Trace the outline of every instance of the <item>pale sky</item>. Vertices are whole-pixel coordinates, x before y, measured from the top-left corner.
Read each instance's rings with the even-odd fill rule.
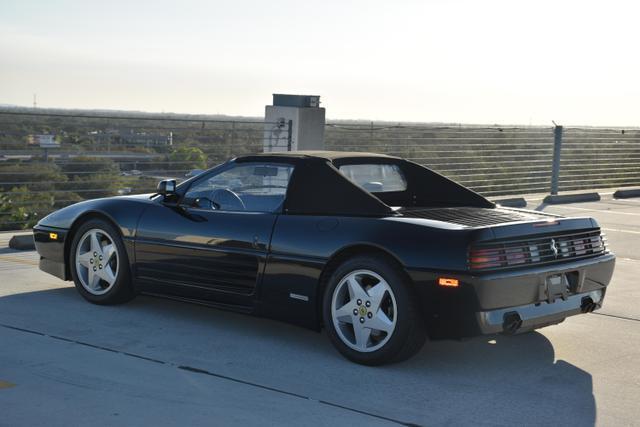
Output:
[[[640,8],[635,1],[428,1],[305,1],[301,0],[167,1],[122,1],[0,0],[0,104],[31,105],[34,92],[41,107],[114,109],[261,116],[273,93],[318,94],[329,118],[401,121],[526,124],[550,125],[552,120],[564,124],[640,126]]]

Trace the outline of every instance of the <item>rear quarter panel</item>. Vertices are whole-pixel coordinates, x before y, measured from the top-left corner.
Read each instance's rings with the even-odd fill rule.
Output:
[[[341,251],[351,247],[364,245],[382,250],[395,259],[408,270],[415,269],[434,271],[462,271],[466,268],[468,243],[474,232],[461,227],[434,221],[416,219],[314,216],[298,215],[283,215],[278,218],[274,230],[268,259],[259,296],[260,313],[296,323],[303,319],[307,326],[317,327],[321,319],[317,309],[322,296],[322,290],[318,285],[323,270],[330,259]],[[301,298],[297,299],[292,294]]]

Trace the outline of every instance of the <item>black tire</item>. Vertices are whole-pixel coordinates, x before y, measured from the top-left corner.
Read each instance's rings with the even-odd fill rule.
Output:
[[[132,285],[130,267],[126,250],[119,231],[113,227],[110,223],[100,219],[90,219],[79,226],[75,233],[69,249],[69,257],[71,274],[76,288],[80,295],[88,301],[95,304],[104,305],[110,305],[123,303],[132,299],[135,295]],[[107,292],[101,295],[95,295],[88,291],[83,285],[78,275],[76,264],[76,257],[77,247],[81,239],[88,231],[93,229],[97,229],[106,232],[112,239],[118,254],[118,269],[115,282]]]
[[[395,263],[383,256],[377,255],[363,255],[354,257],[345,261],[334,271],[326,287],[323,300],[323,318],[327,333],[332,343],[343,356],[356,363],[367,365],[379,365],[406,360],[418,352],[423,346],[427,337],[425,322],[420,312],[415,294],[405,273]],[[393,292],[397,306],[397,313],[396,326],[387,342],[376,350],[368,352],[358,351],[348,346],[340,337],[334,325],[331,311],[334,292],[344,277],[357,270],[369,270],[381,276],[387,283]]]

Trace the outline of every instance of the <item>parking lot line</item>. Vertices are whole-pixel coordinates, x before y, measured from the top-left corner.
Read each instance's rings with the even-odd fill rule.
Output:
[[[592,212],[597,212],[611,214],[627,215],[634,216],[640,216],[640,213],[627,212],[623,212],[611,210],[607,210],[587,208],[582,208],[570,206],[565,206],[555,205],[552,207],[557,208],[561,208],[573,210],[587,211]]]
[[[590,313],[594,315],[595,315],[611,317],[613,318],[631,321],[638,322],[640,322],[640,319],[626,316],[623,316],[612,314],[597,312]]]
[[[609,228],[601,228],[602,230],[607,231],[619,232],[626,233],[636,234],[640,234],[640,231],[628,230],[619,229]]]

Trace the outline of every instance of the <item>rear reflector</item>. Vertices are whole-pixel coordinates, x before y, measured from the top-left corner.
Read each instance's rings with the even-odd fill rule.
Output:
[[[459,283],[458,279],[442,277],[438,278],[438,283],[440,286],[449,287],[458,287]]]

